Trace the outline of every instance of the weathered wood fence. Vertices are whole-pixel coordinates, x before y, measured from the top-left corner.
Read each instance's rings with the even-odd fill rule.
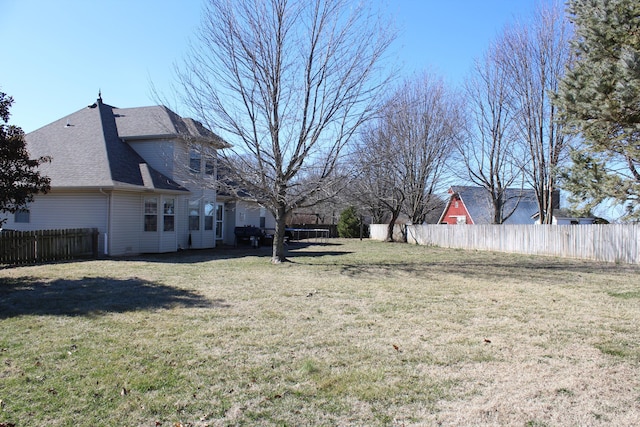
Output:
[[[46,230],[28,231],[9,231],[3,230],[0,234],[0,264],[17,265],[91,257],[98,257],[98,229],[83,229]]]
[[[407,225],[397,225],[398,230],[393,235],[406,235],[407,242],[422,245],[432,245],[441,247],[504,252],[586,259],[609,262],[640,264],[640,224],[604,224],[602,225]],[[387,225],[383,224],[371,225],[371,239],[382,240],[386,239]]]

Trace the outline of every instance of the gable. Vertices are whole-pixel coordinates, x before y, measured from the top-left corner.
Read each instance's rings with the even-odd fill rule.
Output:
[[[462,202],[471,220],[469,223],[478,224],[491,224],[493,221],[493,205],[489,193],[483,187],[459,186],[453,186],[449,191],[452,196],[449,203],[456,197]],[[535,224],[534,216],[538,211],[537,197],[534,190],[526,189],[521,189],[509,188],[505,190],[505,200],[503,212],[507,218],[503,224]]]
[[[451,196],[439,221],[439,223],[448,224],[473,224],[473,221],[458,193],[451,194]]]

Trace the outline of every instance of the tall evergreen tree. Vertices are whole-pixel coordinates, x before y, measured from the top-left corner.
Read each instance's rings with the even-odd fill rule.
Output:
[[[50,187],[50,179],[39,174],[37,167],[42,163],[50,160],[46,158],[30,159],[26,147],[24,133],[20,127],[7,124],[10,116],[9,109],[13,103],[13,98],[0,91],[0,212],[7,213],[13,213],[23,208],[33,200],[33,195],[40,192],[47,192]],[[0,220],[0,227],[5,221]]]
[[[583,143],[572,155],[574,162],[572,167],[564,171],[565,188],[573,193],[573,201],[588,209],[607,199],[614,199],[625,206],[628,218],[640,218],[640,3],[636,0],[569,0],[569,9],[576,33],[572,46],[576,59],[562,81],[556,101],[563,112],[563,118],[571,131],[582,136]]]

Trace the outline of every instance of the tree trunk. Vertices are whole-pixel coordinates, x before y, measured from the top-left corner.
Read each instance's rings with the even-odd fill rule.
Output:
[[[503,201],[502,199],[504,196],[501,192],[499,198],[493,197],[493,224],[502,224],[503,222]]]
[[[392,216],[389,223],[387,231],[387,236],[385,241],[389,242],[393,242],[393,231],[394,233],[395,224],[400,212],[399,210],[394,210],[396,211],[392,211]]]
[[[287,261],[285,251],[284,242],[286,231],[286,206],[281,202],[277,207],[275,214],[275,232],[273,241],[271,262],[274,264],[278,264]]]

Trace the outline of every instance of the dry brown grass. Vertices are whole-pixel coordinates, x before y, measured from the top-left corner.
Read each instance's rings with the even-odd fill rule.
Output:
[[[538,257],[528,257],[381,243],[338,240],[329,245],[293,245],[289,264],[270,266],[268,250],[194,253],[26,267],[0,271],[0,422],[22,425],[194,425],[409,425],[632,426],[640,421],[640,270],[636,267]]]

